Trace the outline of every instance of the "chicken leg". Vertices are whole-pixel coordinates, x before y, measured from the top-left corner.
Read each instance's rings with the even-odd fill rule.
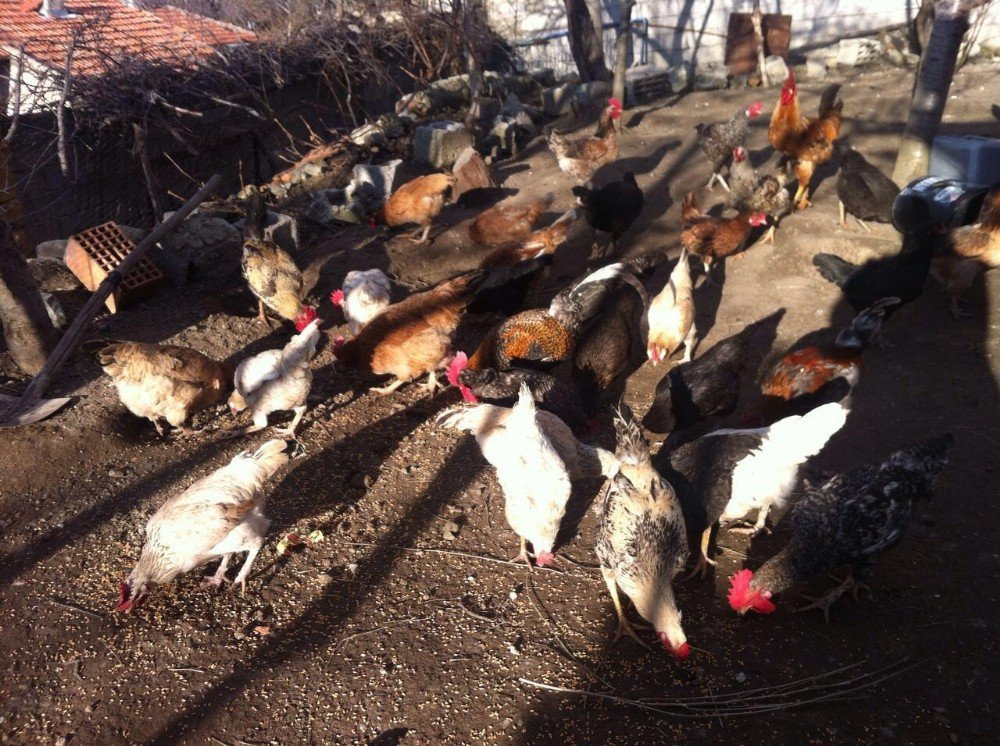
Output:
[[[306,405],[301,405],[301,406],[293,408],[294,417],[290,424],[284,428],[276,428],[273,432],[284,437],[294,437],[296,428],[297,428],[307,409]]]
[[[685,363],[690,362],[695,341],[697,332],[695,324],[692,322],[691,326],[683,342],[684,348],[684,354],[680,362]]]
[[[768,243],[774,244],[774,238],[776,229],[776,225],[771,225],[765,234],[762,239],[762,243]]]
[[[218,587],[227,582],[225,577],[232,555],[231,553],[226,553],[223,557],[214,575],[203,577],[203,585],[207,586]]]
[[[704,530],[701,538],[700,555],[695,568],[687,575],[682,580],[687,581],[696,577],[700,579],[705,577],[707,573],[709,565],[714,566],[718,563],[708,557],[708,550],[710,539],[712,532],[712,525]]]
[[[261,322],[265,324],[271,329],[271,323],[265,312],[265,306],[262,300],[258,300],[258,305],[259,311],[257,316],[255,319],[256,321]]]
[[[436,372],[432,370],[428,374],[427,382],[424,384],[424,388],[428,396],[433,396],[440,386],[440,384],[437,378]]]
[[[803,596],[808,600],[813,602],[808,605],[795,610],[795,613],[816,609],[820,609],[823,613],[825,621],[829,625],[829,613],[830,609],[834,604],[846,591],[850,590],[854,593],[856,599],[857,588],[860,584],[855,579],[853,574],[849,574],[847,578],[838,586],[825,595],[817,598]]]
[[[260,538],[256,544],[249,549],[247,556],[238,574],[233,582],[234,587],[238,584],[241,589],[241,596],[245,596],[246,580],[249,575],[252,564],[263,545],[263,538]]]
[[[847,228],[848,226],[846,218],[846,209],[844,203],[841,201],[839,201],[839,223],[843,228]]]
[[[428,243],[428,238],[432,225],[428,224],[421,230],[416,231],[413,235],[408,237],[409,240],[415,243],[421,244]]]
[[[618,593],[617,584],[612,572],[602,567],[601,569],[602,575],[611,596],[615,609],[619,624],[613,643],[625,636],[628,636],[640,645],[648,650],[650,649],[648,645],[640,639],[626,618]]]
[[[375,387],[369,388],[370,392],[382,395],[388,395],[394,392],[403,385],[406,381],[398,379],[388,385],[383,387]]]
[[[522,561],[526,563],[530,569],[532,566],[527,550],[527,543],[525,537],[519,537],[520,541],[520,553],[510,560],[511,563],[517,563]]]

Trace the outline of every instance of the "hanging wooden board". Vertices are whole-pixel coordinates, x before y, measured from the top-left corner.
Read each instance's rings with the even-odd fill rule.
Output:
[[[726,44],[725,62],[731,75],[749,74],[757,70],[757,54],[752,21],[750,13],[730,13]],[[790,44],[792,15],[766,14],[761,21],[765,39],[765,56],[777,55],[787,60]]]

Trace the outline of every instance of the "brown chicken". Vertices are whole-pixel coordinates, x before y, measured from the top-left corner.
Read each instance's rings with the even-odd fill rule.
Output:
[[[968,314],[960,309],[960,295],[970,288],[981,272],[1000,266],[1000,185],[996,185],[989,192],[984,203],[977,223],[955,229],[950,235],[948,240],[950,251],[944,255],[934,258],[932,262],[932,274],[944,284],[949,297],[951,312],[956,318]]]
[[[520,262],[539,257],[552,255],[559,246],[565,242],[569,229],[577,218],[576,209],[570,209],[561,216],[548,227],[535,231],[522,240],[499,247],[490,252],[480,263],[480,268],[513,266]]]
[[[701,257],[706,273],[710,272],[712,261],[737,253],[746,243],[754,228],[765,225],[768,219],[766,213],[745,211],[733,217],[727,218],[709,216],[701,211],[693,193],[688,193],[681,208],[684,227],[681,237],[681,245],[691,253]]]
[[[391,393],[407,382],[426,374],[428,378],[426,388],[432,394],[438,386],[436,371],[444,367],[451,356],[452,338],[467,306],[478,291],[491,289],[534,269],[530,262],[520,266],[489,271],[477,270],[443,282],[428,291],[416,293],[397,303],[390,305],[374,318],[351,340],[344,342],[339,338],[335,341],[335,355],[337,360],[352,367],[370,370],[377,375],[392,375],[397,379],[387,386],[370,390],[383,395]]]
[[[470,225],[468,231],[470,239],[476,244],[482,246],[499,246],[523,240],[531,234],[535,225],[555,199],[555,193],[549,193],[542,199],[525,204],[501,203],[481,213]]]
[[[134,342],[112,342],[97,352],[98,361],[105,371],[114,380],[120,400],[129,411],[152,422],[161,436],[165,433],[161,419],[184,432],[191,432],[184,425],[190,413],[208,407],[225,398],[233,389],[234,369],[229,364],[217,362],[194,350],[182,346],[149,344]]]
[[[427,243],[432,223],[445,205],[451,202],[457,182],[452,174],[431,174],[413,179],[398,188],[372,218],[372,222],[381,222],[390,227],[398,227],[410,224],[415,224],[422,227],[409,239],[419,243]]]
[[[620,118],[622,111],[621,103],[616,98],[611,98],[600,119],[595,134],[588,138],[577,140],[570,140],[556,129],[551,129],[548,134],[549,149],[556,155],[559,167],[565,173],[571,176],[580,184],[588,182],[599,167],[615,160],[618,156],[619,147],[616,121]]]
[[[769,141],[774,148],[792,160],[798,183],[798,189],[793,199],[798,209],[803,209],[811,204],[808,198],[810,184],[815,168],[831,158],[841,125],[841,113],[843,104],[838,95],[840,84],[829,85],[822,94],[817,118],[804,117],[800,111],[796,83],[793,72],[789,71],[788,77],[783,85],[778,106],[774,109],[768,131]]]

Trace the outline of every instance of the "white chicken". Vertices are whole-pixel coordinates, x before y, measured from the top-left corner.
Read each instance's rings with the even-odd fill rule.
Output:
[[[692,286],[687,249],[683,249],[679,259],[670,276],[667,285],[651,300],[647,315],[648,333],[647,356],[654,366],[660,362],[664,361],[683,343],[685,350],[681,362],[690,362],[696,335]]]
[[[206,583],[216,586],[223,584],[232,554],[248,552],[235,581],[243,590],[253,562],[263,544],[269,522],[262,512],[266,497],[265,486],[272,475],[293,456],[300,453],[297,442],[274,439],[266,442],[255,451],[247,450],[236,455],[229,464],[193,484],[182,493],[169,499],[155,512],[146,525],[146,541],[137,564],[120,588],[120,595],[116,610],[124,612],[132,610],[142,603],[150,585],[166,583],[220,556],[221,562],[215,574],[204,579]]]
[[[311,388],[312,372],[309,365],[319,339],[319,319],[313,319],[280,350],[267,350],[241,362],[235,371],[234,382],[235,389],[229,398],[229,407],[234,414],[249,408],[254,424],[228,432],[222,437],[237,437],[267,428],[269,415],[274,412],[291,410],[295,415],[289,427],[274,430],[280,435],[291,437],[305,413],[307,398]]]
[[[571,491],[571,480],[614,476],[619,465],[613,454],[600,448],[588,446],[576,440],[571,431],[557,416],[545,411],[538,411],[528,386],[522,382],[517,403],[512,409],[486,404],[447,410],[438,417],[437,423],[448,428],[472,431],[484,456],[495,469],[505,495],[505,512],[509,525],[520,536],[521,550],[516,561],[528,561],[526,542],[531,542],[538,566],[545,566],[553,560],[553,549]]]
[[[341,309],[347,321],[350,333],[354,337],[373,318],[383,311],[390,303],[391,286],[388,278],[379,268],[362,271],[352,271],[348,272],[340,289],[333,291],[330,297],[332,303]]]

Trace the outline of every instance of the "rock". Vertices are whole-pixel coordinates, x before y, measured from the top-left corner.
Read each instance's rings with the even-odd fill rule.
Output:
[[[787,65],[784,59],[777,55],[770,55],[765,60],[765,69],[769,80],[772,86],[783,83],[787,79],[789,70]]]
[[[460,154],[453,168],[453,175],[458,179],[457,194],[453,195],[455,199],[462,194],[471,190],[495,186],[490,170],[480,154],[473,147],[468,147]]]
[[[578,86],[575,84],[565,84],[553,87],[543,89],[541,94],[543,111],[546,115],[555,117],[560,115],[569,109],[574,98]]]
[[[381,116],[375,123],[369,123],[355,129],[349,134],[349,138],[352,143],[364,148],[370,148],[374,146],[387,144],[389,140],[402,135],[406,131],[398,116],[391,114]]]
[[[852,67],[874,63],[881,55],[881,46],[877,40],[869,38],[860,38],[858,39],[841,39],[838,46],[837,64],[841,66]]]
[[[679,93],[688,89],[692,85],[693,71],[692,66],[688,63],[682,63],[669,69],[668,73],[671,90],[675,93]]]
[[[147,231],[141,228],[119,224],[119,227],[126,236],[134,243],[138,244],[146,235]]]
[[[827,63],[828,59],[826,55],[810,55],[806,57],[806,75],[808,79],[822,79],[826,77],[827,73]]]
[[[612,88],[610,83],[605,81],[594,81],[589,83],[581,84],[574,92],[573,99],[583,107],[597,109],[603,109],[607,104],[608,99],[611,95]]]
[[[268,222],[264,230],[265,238],[273,242],[289,253],[297,253],[299,245],[298,224],[295,218],[287,214],[268,212]]]
[[[370,185],[374,191],[370,192],[379,198],[379,205],[383,204],[388,197],[398,186],[397,180],[398,168],[402,162],[400,158],[381,165],[361,164],[356,165],[352,171],[352,182],[358,185]]]
[[[42,242],[36,246],[36,257],[40,259],[55,259],[64,262],[68,239],[59,239]]]
[[[457,537],[460,528],[459,524],[453,521],[449,521],[445,525],[442,531],[443,538],[447,541],[454,541]]]
[[[57,292],[72,291],[82,286],[79,280],[61,260],[50,258],[30,258],[26,261],[30,273],[41,291],[50,293]]]
[[[725,67],[714,63],[710,64],[698,67],[695,72],[694,83],[694,89],[697,91],[703,91],[725,89],[728,83],[728,73]]]
[[[356,198],[357,189],[353,183],[346,188],[319,190],[313,193],[308,210],[309,216],[321,223],[326,224],[338,222],[356,224],[370,211],[364,209]],[[369,190],[374,188],[369,184]]]
[[[416,128],[414,143],[414,158],[417,162],[427,164],[435,168],[450,168],[466,148],[472,146],[472,136],[462,123],[451,121],[442,121]]]

